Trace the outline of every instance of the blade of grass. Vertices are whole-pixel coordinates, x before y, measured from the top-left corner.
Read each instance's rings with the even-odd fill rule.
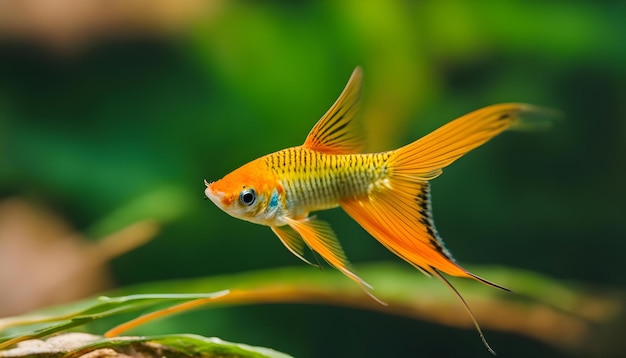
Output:
[[[209,293],[181,294],[140,294],[117,297],[112,297],[102,296],[95,299],[91,305],[81,304],[81,309],[67,313],[41,317],[37,318],[28,318],[20,319],[19,317],[5,320],[4,326],[0,328],[5,329],[10,327],[43,323],[54,323],[53,325],[23,333],[0,337],[0,350],[27,339],[41,338],[99,319],[119,314],[125,312],[135,311],[160,304],[200,299],[212,299],[228,293],[228,291],[219,291],[221,292]]]

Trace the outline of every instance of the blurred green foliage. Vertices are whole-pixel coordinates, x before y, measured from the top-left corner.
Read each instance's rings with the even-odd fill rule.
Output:
[[[336,99],[355,65],[363,65],[365,82],[363,112],[372,150],[390,149],[412,141],[450,120],[482,106],[505,101],[525,102],[562,109],[566,117],[547,133],[507,132],[450,166],[433,184],[434,215],[440,233],[460,263],[485,263],[522,268],[586,285],[624,288],[626,277],[621,261],[626,250],[626,188],[626,48],[624,44],[626,5],[621,1],[587,2],[474,1],[356,2],[225,2],[175,36],[129,38],[94,41],[79,51],[63,55],[31,43],[4,40],[0,45],[0,196],[21,196],[44,204],[70,220],[79,229],[97,238],[136,220],[153,217],[167,223],[158,237],[149,244],[112,262],[115,281],[122,286],[145,281],[206,276],[298,264],[268,229],[231,218],[203,198],[203,179],[214,180],[257,156],[301,143],[314,123]],[[298,357],[330,356],[318,342],[343,342],[331,356],[382,356],[390,344],[401,355],[445,356],[486,354],[474,334],[396,317],[337,308],[290,306],[233,307],[184,317],[190,332],[275,348]],[[318,214],[331,222],[352,262],[397,260],[338,209]],[[487,332],[493,346],[508,356],[563,355],[521,338]]]

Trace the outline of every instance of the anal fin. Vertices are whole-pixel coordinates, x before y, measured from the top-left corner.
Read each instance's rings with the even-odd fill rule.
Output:
[[[283,244],[290,252],[301,260],[310,265],[316,267],[320,266],[312,263],[304,257],[304,251],[305,243],[299,235],[299,234],[292,229],[288,226],[284,226],[280,227],[276,226],[271,226],[272,231],[275,233]]]
[[[353,272],[340,244],[337,239],[335,234],[329,224],[323,221],[311,218],[298,220],[286,218],[288,225],[299,234],[304,242],[313,250],[319,254],[333,267],[337,269],[356,283],[371,297],[376,301],[384,305],[385,303],[373,295],[370,291],[372,287]]]

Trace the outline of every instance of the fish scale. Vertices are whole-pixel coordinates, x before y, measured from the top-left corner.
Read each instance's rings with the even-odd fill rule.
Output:
[[[386,175],[385,162],[390,156],[390,152],[370,154],[355,154],[339,155],[322,153],[299,147],[286,149],[266,156],[266,163],[277,177],[285,189],[287,202],[294,207],[304,207],[310,211],[322,210],[338,206],[338,201],[343,198],[365,196],[377,181],[384,180]]]

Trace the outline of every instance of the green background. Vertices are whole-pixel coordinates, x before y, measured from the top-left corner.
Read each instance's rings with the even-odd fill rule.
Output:
[[[372,151],[392,149],[416,139],[452,119],[483,106],[501,102],[524,102],[561,109],[565,116],[546,132],[508,132],[463,157],[432,182],[434,217],[448,248],[462,264],[492,264],[531,270],[563,280],[600,288],[623,288],[626,283],[622,261],[626,246],[626,44],[626,5],[621,1],[517,2],[402,1],[238,2],[221,3],[174,35],[116,37],[89,41],[77,51],[61,53],[25,40],[0,42],[0,196],[21,196],[49,207],[95,240],[138,219],[154,217],[166,223],[154,241],[111,262],[111,267],[117,286],[149,281],[207,276],[300,264],[266,228],[231,218],[203,198],[203,179],[214,181],[239,166],[266,153],[302,143],[309,129],[335,100],[356,65],[364,69],[363,117]],[[475,333],[414,320],[343,308],[299,305],[269,305],[201,311],[149,327],[150,332],[181,330],[272,348],[300,357],[343,356],[426,356],[488,356]],[[339,208],[318,215],[332,224],[351,262],[400,261],[369,236]],[[487,331],[488,340],[504,356],[571,356],[522,337]],[[120,208],[131,206],[107,222],[101,220]]]

